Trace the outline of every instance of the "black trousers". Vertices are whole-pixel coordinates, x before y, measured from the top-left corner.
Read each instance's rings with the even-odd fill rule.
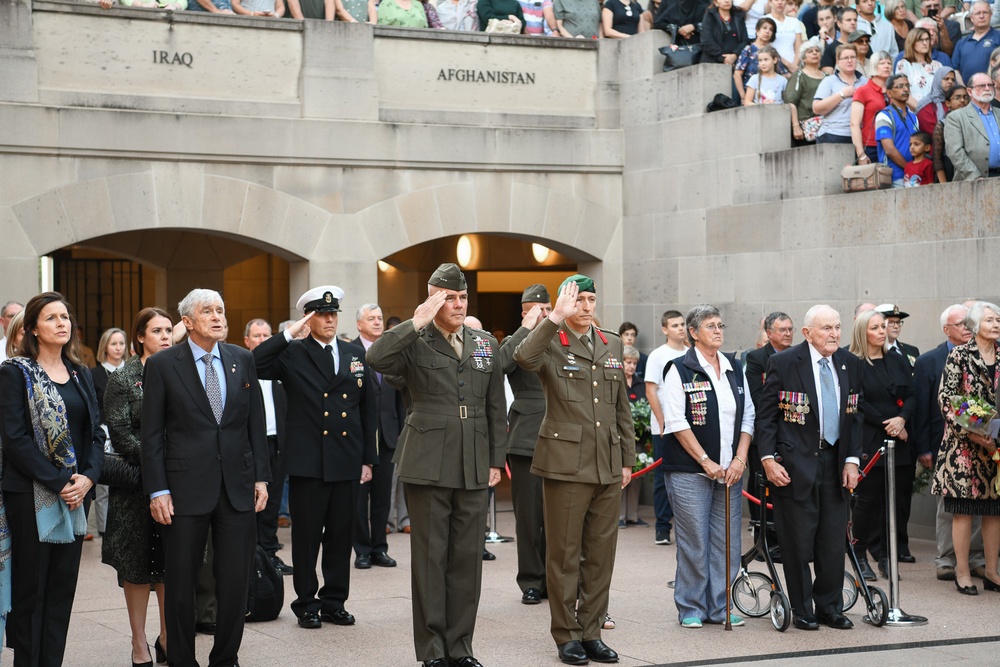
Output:
[[[884,465],[871,470],[873,472],[859,483],[856,493],[857,498],[853,514],[853,532],[857,542],[855,549],[859,558],[864,556],[866,549],[875,559],[888,558],[889,543],[887,536],[887,490]],[[896,466],[896,529],[898,551],[902,554],[909,553],[907,525],[910,513],[914,475],[913,465],[907,464],[902,466]]]
[[[545,564],[546,551],[542,489],[542,479],[530,472],[532,457],[513,454],[509,454],[507,458],[511,474],[511,493],[516,525],[516,541],[518,561],[517,583],[522,592],[530,588],[534,588],[546,593]]]
[[[250,573],[253,565],[256,540],[256,520],[254,511],[238,511],[231,505],[224,487],[220,492],[218,504],[210,514],[173,517],[171,525],[162,527],[165,561],[165,612],[169,643],[169,664],[174,667],[192,667],[198,665],[195,654],[195,589],[197,577],[203,561],[210,528],[213,552],[213,569],[217,610],[214,641],[209,660],[209,667],[230,667],[236,663],[243,633]]]
[[[289,508],[292,520],[291,537],[292,541],[293,585],[297,596],[290,606],[297,617],[308,612],[332,613],[343,608],[349,594],[353,521],[357,504],[359,480],[328,482],[312,478],[289,476]],[[322,548],[321,566],[324,582],[320,589],[315,566]]]
[[[283,453],[278,449],[276,436],[268,436],[268,443],[269,460],[272,479],[268,487],[268,499],[265,508],[257,514],[257,536],[258,543],[268,555],[274,556],[278,550],[277,525],[286,473],[286,462]]]
[[[359,556],[379,552],[386,553],[388,549],[386,534],[392,491],[393,473],[394,469],[392,459],[394,451],[380,442],[378,448],[378,464],[373,467],[372,478],[370,482],[359,486],[358,501],[355,519],[353,546],[355,553]]]
[[[69,625],[77,583],[83,543],[82,535],[70,544],[49,544],[39,542],[34,507],[34,493],[4,492],[4,498],[12,542],[11,562],[12,580],[11,590],[12,607],[7,620],[7,644],[14,652],[13,667],[59,667],[63,662]],[[89,507],[89,502],[85,502],[85,512]]]
[[[798,501],[789,496],[775,496],[773,501],[775,522],[781,553],[789,601],[796,616],[800,617],[817,613],[828,614],[843,613],[843,582],[845,567],[846,534],[849,512],[849,503],[843,492],[835,447],[819,451],[817,475],[809,494],[804,500]],[[814,564],[815,580],[810,572],[810,559]]]

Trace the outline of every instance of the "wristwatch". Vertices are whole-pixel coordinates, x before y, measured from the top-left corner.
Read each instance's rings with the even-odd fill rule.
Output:
[[[705,453],[699,458],[698,462],[699,464],[703,462],[708,459],[709,459],[709,454]]]

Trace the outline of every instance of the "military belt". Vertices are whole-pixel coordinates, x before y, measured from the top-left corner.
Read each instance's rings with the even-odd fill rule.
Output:
[[[411,408],[414,413],[422,413],[456,417],[463,419],[471,417],[486,417],[485,411],[481,406],[471,405],[462,405],[446,407],[430,404],[414,403]]]

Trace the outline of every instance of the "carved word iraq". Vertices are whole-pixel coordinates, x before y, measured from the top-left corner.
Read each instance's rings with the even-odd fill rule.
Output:
[[[182,65],[193,69],[193,55],[188,52],[183,53],[177,52],[171,53],[162,50],[158,51],[153,50],[153,64]]]

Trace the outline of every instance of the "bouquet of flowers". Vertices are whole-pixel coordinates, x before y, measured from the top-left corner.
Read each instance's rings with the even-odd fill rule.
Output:
[[[650,420],[651,410],[647,399],[639,399],[631,404],[631,411],[634,424],[636,443],[636,460],[633,466],[633,472],[637,472],[653,463],[652,450],[650,434]]]
[[[953,395],[949,398],[957,424],[964,429],[974,433],[988,437],[995,437],[995,429],[991,429],[991,423],[998,414],[993,406],[979,398],[972,396]]]

